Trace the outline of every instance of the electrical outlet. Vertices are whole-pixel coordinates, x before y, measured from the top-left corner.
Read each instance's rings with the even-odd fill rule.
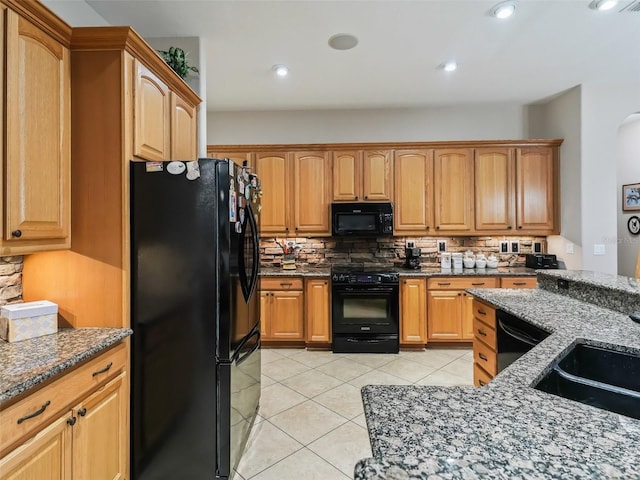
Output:
[[[567,243],[566,246],[566,253],[570,254],[574,254],[574,244],[572,243]]]
[[[505,253],[503,254],[509,253],[509,243],[506,241],[501,241],[500,244],[500,253]]]
[[[605,245],[601,244],[594,244],[594,255],[605,255],[606,253]]]
[[[407,240],[405,245],[407,249],[408,248],[414,248],[415,246],[415,242],[410,240]]]
[[[542,243],[540,242],[534,242],[533,245],[533,253],[537,253],[538,254],[542,253]]]
[[[517,241],[511,241],[510,244],[510,249],[511,253],[518,253],[519,251],[519,242]]]
[[[446,241],[444,240],[438,240],[438,252],[446,252]]]

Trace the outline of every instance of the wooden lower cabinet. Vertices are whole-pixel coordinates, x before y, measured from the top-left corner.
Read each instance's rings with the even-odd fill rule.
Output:
[[[428,327],[427,332],[428,341],[469,341],[473,339],[473,320],[472,307],[473,297],[464,290],[471,288],[495,288],[499,286],[498,279],[494,277],[479,278],[471,277],[440,277],[429,279],[427,293]]]
[[[426,282],[426,278],[407,278],[401,280],[400,287],[400,345],[424,345],[427,341],[427,319]]]
[[[0,411],[0,420],[3,425],[3,446],[18,445],[0,458],[0,479],[5,480],[25,480],[29,479],[74,480],[78,479],[115,480],[128,478],[128,452],[129,448],[128,413],[129,398],[128,376],[124,366],[127,353],[125,347],[121,345],[78,368],[21,400]],[[47,418],[47,410],[57,406],[66,406]],[[40,410],[39,414],[18,423],[16,417],[23,418]],[[25,428],[28,436],[20,438],[20,431]],[[109,369],[103,372],[101,366],[105,361]],[[36,401],[37,410],[33,409],[32,395]],[[90,387],[93,380],[97,389]]]
[[[303,283],[301,278],[287,277],[261,279],[261,331],[262,339],[268,341],[291,341],[304,340],[304,304]]]
[[[474,336],[473,341],[474,373],[474,385],[478,386],[482,386],[489,382],[497,373],[497,342],[495,312],[495,308],[476,299],[472,301],[473,329]]]
[[[305,304],[306,342],[308,347],[312,346],[323,347],[330,346],[331,340],[330,290],[329,280],[325,279],[306,279],[304,296]]]

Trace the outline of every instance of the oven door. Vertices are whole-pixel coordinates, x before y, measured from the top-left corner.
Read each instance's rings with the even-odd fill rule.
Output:
[[[337,334],[356,334],[360,333],[389,334],[398,334],[398,305],[399,301],[398,286],[394,285],[376,286],[354,286],[334,285],[332,291],[332,320],[333,332]]]

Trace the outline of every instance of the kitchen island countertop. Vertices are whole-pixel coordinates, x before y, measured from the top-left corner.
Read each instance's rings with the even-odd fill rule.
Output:
[[[497,289],[469,289],[474,296],[552,333],[549,337],[515,362],[484,387],[388,386],[364,386],[362,394],[374,458],[363,459],[356,466],[355,479],[426,479],[433,475],[451,478],[640,478],[640,421],[551,395],[531,388],[549,369],[555,359],[577,343],[614,345],[616,349],[640,353],[640,327],[625,314],[553,291],[538,288],[529,290]],[[582,287],[600,286],[613,293],[622,289],[629,296],[627,303],[633,304],[635,294],[624,277],[555,271],[539,275],[539,283],[555,285],[558,278],[574,281],[570,290],[582,291]]]
[[[49,379],[68,370],[81,362],[90,358],[132,334],[132,330],[127,328],[62,328],[56,333],[18,342],[11,343],[0,340],[0,405],[35,387]]]

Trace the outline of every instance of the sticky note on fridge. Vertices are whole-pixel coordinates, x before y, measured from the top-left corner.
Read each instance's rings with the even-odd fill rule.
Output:
[[[200,173],[198,161],[188,161],[190,162],[186,162],[187,170],[186,177],[190,180],[194,180],[200,177]]]

